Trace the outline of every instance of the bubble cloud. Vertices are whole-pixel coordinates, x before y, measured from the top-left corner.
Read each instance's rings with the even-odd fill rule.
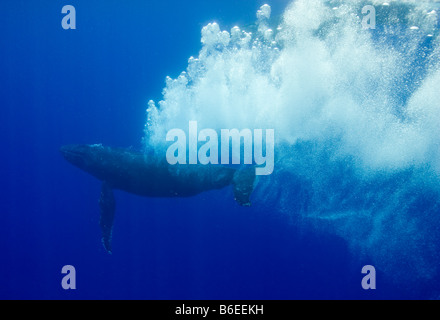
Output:
[[[345,239],[354,252],[365,254],[382,270],[399,277],[399,266],[404,265],[413,271],[415,279],[429,279],[437,275],[440,258],[438,244],[439,232],[435,226],[440,224],[440,130],[439,3],[434,1],[352,1],[296,0],[287,7],[279,25],[271,25],[271,7],[265,4],[257,11],[255,32],[247,32],[238,26],[223,32],[218,24],[212,23],[202,28],[202,48],[198,56],[189,58],[187,69],[174,79],[167,78],[162,100],[157,103],[150,100],[144,140],[147,147],[162,151],[167,131],[173,128],[186,128],[189,121],[196,120],[201,127],[219,130],[226,128],[275,129],[275,171],[270,178],[260,179],[254,195],[261,209],[284,214],[309,228],[334,232]],[[377,13],[376,28],[365,30],[362,25],[362,7],[368,4],[374,4]]]

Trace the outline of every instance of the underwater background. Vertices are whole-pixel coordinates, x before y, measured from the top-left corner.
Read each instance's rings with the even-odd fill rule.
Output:
[[[44,1],[15,1],[3,1],[0,7],[0,95],[1,99],[0,142],[2,149],[0,160],[0,299],[437,299],[440,295],[440,90],[439,1],[363,1],[285,0],[259,1],[248,0]],[[165,154],[167,130],[187,127],[190,120],[197,120],[200,128],[275,129],[275,166],[272,175],[258,177],[250,208],[240,207],[234,200],[232,188],[211,191],[189,198],[144,198],[115,190],[116,212],[113,234],[113,254],[107,254],[101,243],[98,201],[102,183],[67,163],[58,151],[63,144],[82,143],[126,147]],[[73,265],[76,270],[76,290],[64,290],[61,285],[63,265]],[[361,285],[364,265],[373,265],[377,273],[376,290],[364,290]],[[76,10],[76,30],[63,30],[61,8],[72,4]],[[364,29],[362,9],[366,4],[376,7],[376,29]]]

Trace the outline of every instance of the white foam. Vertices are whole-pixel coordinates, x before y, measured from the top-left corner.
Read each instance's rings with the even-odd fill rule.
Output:
[[[281,28],[274,31],[268,27],[261,38],[234,27],[230,32],[222,31],[217,23],[210,23],[202,29],[202,49],[197,59],[190,59],[187,71],[174,80],[168,79],[159,110],[154,116],[150,115],[149,140],[162,141],[165,131],[172,127],[185,127],[189,120],[195,120],[207,127],[218,128],[276,128],[278,142],[294,144],[297,140],[332,139],[338,134],[344,143],[338,146],[341,152],[357,157],[361,164],[375,168],[402,168],[427,161],[426,152],[437,144],[438,136],[434,131],[420,130],[426,117],[422,99],[419,113],[409,121],[403,122],[406,106],[400,106],[396,100],[393,86],[404,76],[406,64],[405,53],[373,41],[369,32],[363,31],[357,16],[350,14],[350,7],[335,12],[321,0],[299,0],[290,5],[285,13]],[[264,4],[259,11],[259,19],[270,18],[270,6]],[[342,14],[344,18],[322,30],[322,25],[331,22]],[[319,29],[325,36],[316,35]],[[404,110],[397,116],[396,109]],[[425,88],[427,79],[421,79]],[[162,124],[153,128],[153,122]]]
[[[257,11],[257,18],[260,19],[269,19],[271,14],[271,7],[267,4],[265,4],[259,8],[261,9]]]
[[[425,229],[434,223],[427,225],[411,216],[410,206],[401,195],[408,191],[400,184],[388,196],[373,188],[377,175],[391,176],[407,170],[429,168],[425,175],[407,183],[409,187],[421,182],[421,188],[433,188],[437,193],[440,173],[440,107],[439,32],[435,27],[438,17],[413,3],[402,9],[403,21],[397,21],[395,16],[383,20],[388,24],[382,32],[362,29],[361,1],[332,1],[332,5],[322,0],[296,0],[289,5],[279,26],[270,26],[270,7],[264,4],[257,13],[258,32],[253,34],[236,27],[224,32],[216,22],[202,28],[202,48],[197,58],[190,58],[187,70],[175,79],[168,78],[160,103],[149,102],[145,141],[149,145],[159,149],[165,142],[166,132],[173,128],[186,128],[191,120],[196,120],[201,128],[226,129],[275,129],[275,175],[281,171],[285,177],[293,176],[280,191],[276,203],[269,209],[292,214],[308,214],[293,208],[291,189],[296,188],[295,181],[299,177],[312,180],[311,187],[316,203],[322,203],[322,207],[316,207],[313,216],[318,216],[325,207],[327,219],[312,219],[333,222],[339,233],[354,247],[361,247],[378,260],[387,258],[384,250],[394,252],[402,249],[398,243],[388,242],[393,236],[409,242],[417,238],[420,242],[437,239]],[[337,161],[352,163],[359,172],[371,179],[368,189],[358,191],[360,197],[384,200],[383,204],[372,203],[373,208],[336,208],[340,203],[334,199],[346,200],[341,194],[333,194],[325,180],[327,173],[339,171]],[[439,257],[417,269],[417,259],[424,260],[424,252],[413,252],[401,258],[408,264],[414,264],[418,272],[433,272],[440,261]],[[296,147],[305,143],[323,148],[333,156],[332,160],[321,158],[322,154],[298,153]],[[420,62],[420,49],[429,33],[434,47],[425,59],[425,69],[417,67]],[[261,180],[259,189],[260,205],[264,199],[269,203],[274,182]],[[383,4],[393,15],[403,2],[390,1],[386,3],[376,0],[377,5]],[[341,177],[339,183],[352,185],[354,189],[362,184],[353,177]],[[360,231],[359,217],[349,218],[351,212],[355,217],[357,211],[362,212],[362,219],[368,219]],[[422,241],[417,232],[425,233],[426,238]],[[407,221],[412,221],[408,230],[404,227]],[[395,45],[387,40],[388,35],[394,39]],[[327,171],[316,171],[321,164]],[[391,221],[396,222],[392,227],[388,226]],[[398,29],[406,22],[404,30]]]

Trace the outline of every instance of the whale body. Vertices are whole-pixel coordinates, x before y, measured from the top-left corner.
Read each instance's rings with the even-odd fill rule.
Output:
[[[115,208],[113,189],[119,189],[134,194],[147,197],[190,197],[205,191],[222,188],[232,185],[234,189],[234,198],[241,206],[250,206],[250,197],[255,179],[255,168],[249,167],[238,169],[216,165],[185,165],[181,164],[171,165],[164,159],[160,159],[127,149],[114,148],[98,144],[90,145],[64,145],[60,150],[65,159],[74,165],[102,181],[101,195],[99,202],[101,211],[100,224],[102,231],[102,241],[107,252],[111,253],[111,242]]]

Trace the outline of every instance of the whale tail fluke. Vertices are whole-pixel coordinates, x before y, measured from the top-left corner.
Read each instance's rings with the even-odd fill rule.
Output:
[[[251,166],[245,166],[234,173],[233,181],[234,191],[234,198],[241,206],[245,206],[247,207],[251,205],[250,197],[253,191],[254,187],[255,177],[256,177],[255,172],[255,167]]]
[[[115,200],[112,188],[104,181],[102,184],[101,193],[100,200],[99,198],[99,203],[101,211],[100,220],[100,225],[102,232],[102,242],[106,251],[111,254],[112,253],[111,244],[113,224],[114,220],[115,206]]]

